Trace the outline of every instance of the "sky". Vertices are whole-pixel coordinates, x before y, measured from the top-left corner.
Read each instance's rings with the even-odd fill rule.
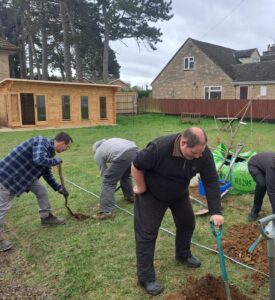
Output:
[[[120,73],[120,79],[131,84],[131,86],[137,85],[144,88],[149,87],[151,83],[166,65],[177,51],[189,37],[198,40],[238,50],[257,48],[260,53],[267,50],[267,45],[275,44],[275,0],[269,0],[172,0],[172,8],[173,18],[168,21],[160,22],[154,25],[160,28],[163,34],[161,38],[163,43],[157,43],[157,50],[153,51],[143,46],[139,48],[136,42],[132,39],[125,39],[122,41],[111,42],[111,47],[116,53],[118,62],[121,66]]]

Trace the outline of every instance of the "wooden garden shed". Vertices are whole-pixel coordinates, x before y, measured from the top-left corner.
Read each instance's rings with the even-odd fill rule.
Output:
[[[120,87],[112,85],[81,83],[62,82],[52,81],[43,81],[20,79],[8,78],[0,82],[0,125],[11,128],[30,127],[49,127],[58,128],[100,125],[111,125],[116,124],[116,107],[115,96]]]

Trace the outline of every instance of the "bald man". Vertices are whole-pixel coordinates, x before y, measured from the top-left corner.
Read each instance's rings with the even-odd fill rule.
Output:
[[[136,200],[134,204],[134,224],[136,244],[137,268],[138,283],[149,295],[158,295],[165,289],[156,281],[155,276],[154,263],[153,265],[155,244],[160,226],[165,213],[168,208],[171,210],[176,228],[175,256],[178,261],[186,266],[196,268],[200,267],[201,263],[199,259],[191,254],[191,240],[193,232],[195,228],[195,218],[189,198],[188,186],[191,178],[199,172],[205,188],[208,205],[211,216],[211,220],[218,226],[223,224],[223,218],[221,214],[221,203],[218,177],[212,155],[207,145],[207,137],[203,129],[196,127],[191,127],[182,133],[161,137],[149,143],[145,149],[139,151],[132,164],[132,175],[135,181],[134,191],[136,195]]]

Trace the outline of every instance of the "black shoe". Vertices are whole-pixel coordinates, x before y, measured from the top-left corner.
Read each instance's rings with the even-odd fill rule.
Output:
[[[154,296],[160,294],[164,289],[158,282],[154,281],[150,282],[146,282],[138,281],[138,284],[149,294]]]
[[[248,222],[252,222],[256,221],[258,217],[258,213],[257,213],[252,209],[250,213],[248,215],[248,219],[247,217]]]
[[[124,200],[130,203],[134,203],[135,197],[136,196],[126,196],[128,197],[124,197]]]
[[[199,268],[201,265],[201,261],[196,257],[192,255],[186,258],[177,258],[178,261],[185,265],[189,267],[195,268]]]
[[[6,240],[0,240],[0,252],[3,252],[8,250],[12,248],[12,243],[10,241]]]
[[[41,218],[41,225],[46,226],[51,226],[62,225],[66,224],[66,223],[65,219],[56,217],[50,213],[48,217],[44,218]]]

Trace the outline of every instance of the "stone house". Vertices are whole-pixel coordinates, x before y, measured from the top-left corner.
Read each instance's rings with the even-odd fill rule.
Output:
[[[151,84],[152,88],[152,97],[156,99],[267,99],[275,100],[275,46],[268,46],[268,49],[261,56],[256,48],[245,50],[236,50],[188,38],[179,50],[175,54]]]

